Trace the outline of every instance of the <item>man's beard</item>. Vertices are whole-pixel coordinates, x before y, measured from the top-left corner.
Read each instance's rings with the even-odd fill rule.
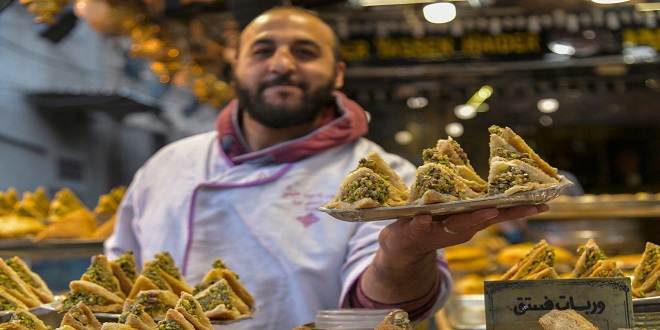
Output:
[[[334,83],[334,79],[329,79],[326,83],[315,90],[310,91],[308,83],[298,82],[296,85],[303,91],[302,98],[290,104],[273,104],[266,101],[263,94],[264,90],[269,87],[276,84],[285,83],[292,84],[290,76],[281,76],[277,80],[261,83],[258,87],[257,92],[253,93],[241,83],[239,79],[235,79],[235,88],[240,107],[246,110],[252,119],[269,128],[277,129],[291,127],[310,122],[316,119],[326,105],[333,99]]]

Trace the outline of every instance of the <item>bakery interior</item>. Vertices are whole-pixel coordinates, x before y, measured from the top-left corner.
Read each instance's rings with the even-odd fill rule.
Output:
[[[509,126],[551,165],[571,173],[583,191],[578,196],[563,195],[552,201],[550,212],[526,220],[523,226],[492,230],[447,254],[457,279],[457,295],[481,292],[460,279],[477,279],[477,284],[511,265],[497,258],[504,248],[516,246],[523,251],[542,238],[566,252],[567,269],[576,258],[576,248],[592,237],[607,254],[620,261],[621,268],[631,272],[630,261],[640,257],[646,242],[660,243],[660,110],[660,56],[660,2],[635,0],[606,3],[584,0],[455,0],[451,1],[337,0],[147,1],[147,14],[169,33],[153,43],[153,31],[137,30],[134,0],[0,0],[0,169],[0,192],[16,191],[19,200],[41,188],[49,200],[65,190],[92,212],[115,188],[128,185],[138,167],[166,143],[212,128],[217,110],[232,97],[228,69],[239,28],[263,10],[280,5],[296,5],[315,11],[336,29],[348,67],[343,92],[360,103],[370,114],[369,138],[420,166],[422,150],[449,136],[460,142],[480,176],[487,176],[489,125]],[[86,269],[92,256],[102,252],[102,237],[53,234],[52,238],[34,241],[34,231],[24,236],[7,230],[0,240],[0,258],[23,257],[46,281],[54,292],[61,292]],[[482,321],[445,310],[436,323],[438,329],[482,329]],[[425,7],[433,4],[452,5],[456,17],[445,23],[431,23],[425,16]],[[202,65],[188,67],[184,58],[193,58]],[[98,217],[99,227],[108,218]]]

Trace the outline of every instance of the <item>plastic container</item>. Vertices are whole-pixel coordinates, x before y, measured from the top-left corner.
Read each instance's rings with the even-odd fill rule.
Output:
[[[386,316],[394,310],[392,309],[335,309],[331,310],[321,310],[316,312],[315,329],[324,329],[363,330],[373,330],[373,328],[383,321]]]

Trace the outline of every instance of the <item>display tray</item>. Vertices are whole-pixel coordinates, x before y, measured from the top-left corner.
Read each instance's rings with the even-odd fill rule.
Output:
[[[561,196],[549,203],[551,208],[550,211],[531,217],[533,219],[564,219],[587,218],[641,218],[656,217],[660,216],[660,194],[637,193],[635,194],[601,194],[599,195],[587,194],[580,196]]]
[[[251,319],[253,315],[258,311],[255,307],[250,310],[250,315],[244,315],[236,319],[230,320],[226,320],[210,319],[211,324],[218,325],[224,325],[239,322],[244,320]],[[103,313],[93,312],[94,316],[101,322],[118,322],[119,318],[121,314],[117,313]],[[66,311],[61,309],[61,298],[54,301],[46,304],[42,304],[39,308],[49,310],[53,312],[62,313],[66,313]],[[155,317],[154,321],[158,322],[162,320],[162,318]]]
[[[83,247],[91,245],[102,245],[105,239],[47,239],[39,241],[36,241],[32,238],[8,238],[6,239],[0,239],[0,249],[17,248],[28,248],[32,247],[36,248],[51,247]]]
[[[362,222],[384,220],[402,218],[410,218],[420,214],[445,215],[467,212],[487,208],[504,208],[516,206],[531,205],[546,203],[558,197],[567,188],[574,185],[571,181],[562,177],[559,185],[540,189],[517,193],[509,196],[496,196],[449,202],[420,205],[411,205],[349,210],[329,209],[322,206],[317,209],[340,220],[354,222]]]

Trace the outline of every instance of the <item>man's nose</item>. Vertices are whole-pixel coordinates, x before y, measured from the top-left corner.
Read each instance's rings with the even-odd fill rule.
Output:
[[[278,49],[273,55],[271,59],[270,67],[270,71],[277,73],[288,73],[295,70],[296,65],[294,57],[288,49]]]

